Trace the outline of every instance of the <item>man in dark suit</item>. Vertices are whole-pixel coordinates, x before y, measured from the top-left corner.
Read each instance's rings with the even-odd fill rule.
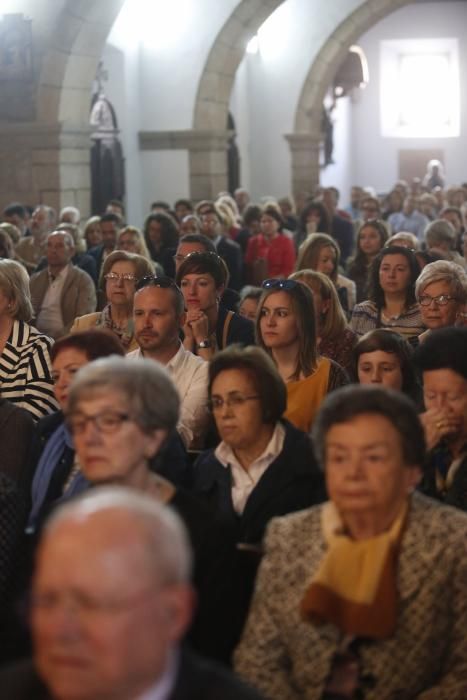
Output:
[[[89,249],[88,254],[93,257],[96,263],[97,273],[97,277],[99,277],[103,262],[108,255],[115,250],[118,232],[121,226],[121,219],[116,213],[105,213],[100,220],[100,225],[102,233],[102,243]]]
[[[157,497],[119,488],[100,488],[56,511],[46,527],[38,553],[32,600],[32,624],[34,647],[34,664],[25,662],[0,672],[2,697],[18,700],[96,700],[101,697],[116,700],[220,700],[261,700],[259,696],[227,671],[181,650],[179,643],[190,623],[194,606],[194,596],[189,581],[191,559],[186,532],[176,514],[159,503]]]
[[[212,241],[219,256],[223,258],[229,271],[229,286],[235,290],[239,290],[242,285],[242,268],[243,266],[241,249],[239,245],[228,237],[228,234],[222,236],[222,219],[220,214],[214,207],[210,209],[205,210],[201,216],[201,232]]]
[[[354,245],[354,231],[352,221],[340,215],[345,212],[337,209],[339,196],[339,191],[334,187],[328,187],[323,190],[323,202],[329,213],[331,220],[331,235],[336,240],[339,245],[341,254],[341,263],[345,264],[346,260],[353,253]]]

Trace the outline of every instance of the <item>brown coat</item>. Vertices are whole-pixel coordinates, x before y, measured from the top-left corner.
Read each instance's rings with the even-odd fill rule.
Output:
[[[71,265],[66,276],[62,291],[60,303],[64,327],[59,337],[68,333],[76,317],[92,311],[96,308],[96,295],[94,283],[90,276],[82,270],[72,265]],[[46,268],[41,271],[33,275],[30,280],[30,289],[35,318],[38,316],[46,293],[49,285],[48,269]]]
[[[389,639],[360,645],[362,676],[367,678],[364,700],[465,700],[467,696],[467,515],[417,494],[412,499],[407,527],[403,539],[399,559],[398,588],[400,599],[396,634]],[[329,624],[319,627],[303,621],[298,613],[301,599],[326,549],[321,529],[321,506],[302,512],[273,520],[266,536],[266,553],[259,571],[255,594],[243,638],[236,652],[236,670],[271,700],[320,700],[339,639],[338,629]]]

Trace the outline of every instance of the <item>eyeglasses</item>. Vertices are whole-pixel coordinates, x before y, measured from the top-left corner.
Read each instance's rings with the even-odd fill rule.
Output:
[[[456,297],[451,296],[442,294],[443,295],[438,295],[433,297],[429,295],[424,295],[419,298],[419,304],[426,307],[430,306],[432,302],[439,306],[444,306],[448,304],[452,300],[459,301]]]
[[[291,290],[298,287],[301,283],[294,280],[286,279],[282,279],[272,278],[263,281],[261,285],[263,289],[274,289]]]
[[[208,402],[208,406],[212,412],[220,411],[224,405],[224,404],[229,407],[237,408],[241,407],[248,401],[252,400],[256,400],[260,398],[258,395],[245,396],[241,394],[231,394],[225,399],[216,396],[211,398]]]
[[[144,589],[129,597],[117,599],[103,599],[92,597],[80,592],[58,592],[54,591],[40,592],[32,595],[30,601],[31,607],[38,612],[45,613],[52,613],[59,609],[63,610],[65,606],[85,623],[96,621],[107,616],[113,616],[121,612],[125,612],[143,602],[149,595],[154,596],[154,587],[150,589]]]
[[[93,416],[89,415],[87,416],[78,412],[69,414],[66,419],[67,425],[72,435],[79,435],[83,434],[89,421],[103,434],[115,434],[123,422],[130,421],[131,417],[125,413],[108,411]]]
[[[104,276],[105,280],[114,283],[122,281],[125,282],[136,282],[136,276],[132,274],[128,273],[123,274],[119,274],[111,272]]]
[[[137,282],[136,286],[136,290],[138,291],[143,288],[149,286],[164,288],[174,288],[178,289],[177,285],[172,278],[165,276],[156,276],[150,275],[142,278]]]

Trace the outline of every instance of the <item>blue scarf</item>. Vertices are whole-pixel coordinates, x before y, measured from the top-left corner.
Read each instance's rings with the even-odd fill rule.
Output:
[[[65,447],[67,447],[74,451],[74,444],[70,433],[65,423],[62,423],[54,432],[49,439],[39,460],[34,476],[32,484],[32,506],[27,526],[27,530],[36,528],[36,521],[45,499],[53,473],[63,454]],[[77,473],[74,477],[63,495],[64,500],[68,499],[86,489],[89,485],[81,473]]]

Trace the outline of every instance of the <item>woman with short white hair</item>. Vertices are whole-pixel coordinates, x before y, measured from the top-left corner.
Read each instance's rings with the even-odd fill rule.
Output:
[[[415,289],[415,294],[420,309],[423,322],[427,328],[419,337],[419,343],[423,341],[432,330],[456,325],[461,317],[467,302],[467,274],[463,268],[455,263],[444,260],[439,260],[425,266],[416,282]]]

